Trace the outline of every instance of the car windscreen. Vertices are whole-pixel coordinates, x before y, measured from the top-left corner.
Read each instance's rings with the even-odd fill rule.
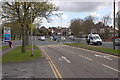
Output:
[[[114,40],[116,41],[120,41],[120,38],[116,39]]]
[[[93,39],[100,39],[100,37],[98,36],[94,36]]]

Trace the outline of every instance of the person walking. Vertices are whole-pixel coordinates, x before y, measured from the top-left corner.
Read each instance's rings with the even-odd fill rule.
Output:
[[[9,42],[9,46],[11,49],[12,46],[12,42],[10,40]]]

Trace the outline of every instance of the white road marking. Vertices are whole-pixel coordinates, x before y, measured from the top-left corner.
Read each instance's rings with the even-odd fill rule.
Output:
[[[112,55],[99,52],[90,50],[85,49],[81,48],[74,47],[66,45],[63,46],[65,46],[73,48],[82,50],[90,52],[94,52],[100,54],[108,55],[115,58],[120,58],[120,57]]]
[[[109,57],[111,56],[108,56],[104,55],[106,56],[98,55],[95,54],[96,57],[101,57],[108,60],[113,60]]]
[[[59,58],[60,61],[63,59]]]
[[[108,68],[117,72],[120,72],[120,71],[111,67],[104,64],[102,64],[103,66]]]
[[[110,60],[113,60],[109,57],[111,56],[103,56],[103,58]]]
[[[79,56],[91,61],[93,61],[93,60],[84,56],[80,55]]]
[[[66,57],[62,56],[61,58],[63,58],[66,62],[71,63]]]
[[[101,55],[97,55],[95,54],[96,57],[103,57]]]

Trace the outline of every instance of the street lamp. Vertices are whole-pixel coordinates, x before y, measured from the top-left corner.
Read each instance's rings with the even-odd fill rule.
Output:
[[[115,0],[113,2],[113,24],[114,28],[113,41],[113,49],[115,49]]]
[[[31,56],[33,56],[33,39],[32,26],[32,0],[31,1]]]
[[[62,27],[62,17],[63,13],[61,13],[61,29]]]

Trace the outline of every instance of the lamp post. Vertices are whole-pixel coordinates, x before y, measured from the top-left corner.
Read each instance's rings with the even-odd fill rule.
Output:
[[[115,49],[115,0],[113,2],[113,25],[114,29],[113,40],[113,49]]]
[[[33,39],[32,26],[32,0],[31,1],[31,56],[33,56]]]
[[[63,13],[61,13],[61,29],[62,27],[62,17]]]

